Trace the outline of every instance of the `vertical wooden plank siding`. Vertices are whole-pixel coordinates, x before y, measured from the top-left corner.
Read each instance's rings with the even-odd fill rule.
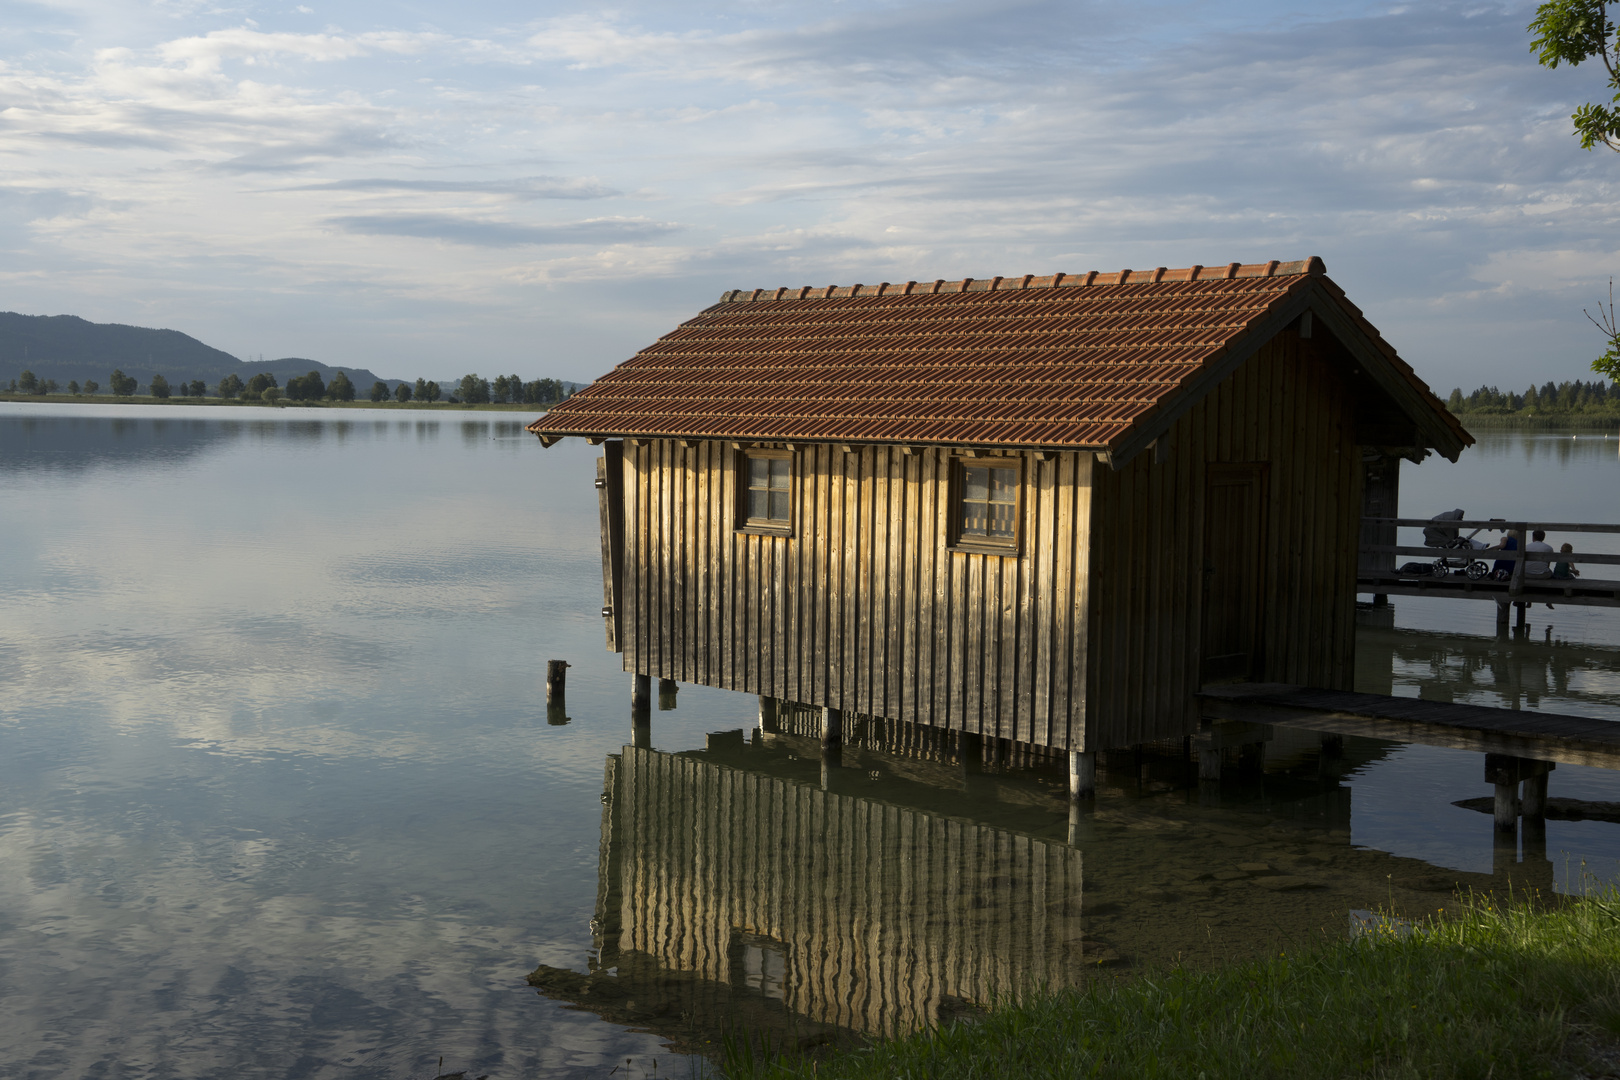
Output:
[[[1202,536],[1206,466],[1215,463],[1258,464],[1266,469],[1256,679],[1346,689],[1353,675],[1354,581],[1360,520],[1360,455],[1354,440],[1354,403],[1342,377],[1313,344],[1284,332],[1176,422],[1170,435],[1170,461],[1155,466],[1146,452],[1119,471],[1096,469],[1092,579],[1096,582],[1088,625],[1087,744],[1105,748],[1179,736],[1195,727],[1203,596]]]
[[[1149,450],[1117,472],[1087,454],[1025,455],[1018,556],[963,553],[948,548],[950,449],[800,445],[794,452],[792,535],[757,535],[737,530],[738,452],[718,441],[687,448],[667,439],[625,445],[623,560],[619,638],[625,670],[1059,748],[1099,749],[1179,736],[1195,728],[1204,583],[1203,532],[1207,465],[1258,464],[1264,472],[1258,678],[1334,688],[1348,687],[1353,671],[1353,605],[1362,484],[1351,393],[1323,346],[1284,332],[1172,425],[1168,459],[1156,465]]]
[[[1042,984],[1053,991],[1079,985],[1087,976],[1081,956],[1082,855],[1075,848],[987,826],[955,821],[688,758],[628,746],[610,768],[597,910],[603,955],[648,957],[660,969],[723,983],[738,981],[737,949],[751,940],[779,950],[786,962],[780,996],[787,1009],[808,1019],[895,1038],[938,1022],[948,998],[987,1005]]]
[[[1085,656],[1073,653],[1087,633],[1078,623],[1089,585],[1085,578],[1092,455],[1068,453],[1048,463],[1028,455],[1020,556],[1012,558],[951,551],[947,546],[950,451],[936,448],[905,455],[897,448],[803,446],[794,455],[794,531],[787,537],[743,533],[736,528],[737,453],[720,441],[687,448],[667,439],[626,446],[623,612],[620,635],[625,670],[874,715],[1063,747],[1082,736]]]

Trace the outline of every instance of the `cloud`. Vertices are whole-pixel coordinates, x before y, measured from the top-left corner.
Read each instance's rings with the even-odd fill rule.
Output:
[[[507,196],[523,200],[556,199],[599,199],[623,195],[622,191],[608,186],[593,178],[568,178],[545,176],[527,176],[503,180],[444,180],[377,178],[358,178],[301,185],[294,190],[471,194]]]
[[[656,238],[675,231],[681,226],[639,218],[612,217],[553,224],[532,224],[470,219],[447,214],[384,214],[335,216],[327,221],[347,231],[366,235],[393,236],[438,240],[484,247],[505,247],[525,245],[560,246],[569,245],[620,244]]]
[[[216,71],[225,59],[237,59],[252,64],[282,57],[318,62],[331,62],[355,58],[379,52],[407,55],[418,54],[449,41],[445,35],[429,33],[375,32],[348,37],[338,34],[267,32],[241,27],[163,42],[156,51],[165,62],[183,64],[191,71]]]

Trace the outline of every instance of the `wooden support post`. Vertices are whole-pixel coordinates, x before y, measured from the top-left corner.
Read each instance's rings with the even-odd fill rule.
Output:
[[[632,693],[632,713],[634,717],[641,718],[647,717],[651,710],[651,676],[644,674],[635,674],[633,678]]]
[[[971,772],[982,771],[985,763],[985,743],[981,733],[963,731],[958,733],[958,751],[961,762],[965,770]]]
[[[561,701],[565,695],[566,685],[566,671],[571,666],[568,662],[560,660],[549,660],[547,664],[546,697],[548,704],[554,701]]]
[[[658,707],[660,711],[671,711],[676,709],[676,698],[678,690],[678,684],[675,680],[660,678],[658,685]]]
[[[648,714],[640,714],[632,717],[632,733],[631,746],[642,749],[652,749],[650,718]]]
[[[1344,738],[1342,734],[1323,734],[1320,740],[1321,756],[1326,759],[1335,759],[1342,758],[1344,751]]]
[[[1523,780],[1522,813],[1527,822],[1532,819],[1545,822],[1549,777],[1547,771],[1542,771],[1535,775],[1528,776]]]
[[[759,730],[768,734],[775,734],[780,732],[779,712],[780,702],[776,699],[761,695],[758,700],[759,704],[758,721]]]
[[[1516,833],[1520,809],[1519,798],[1519,784],[1523,774],[1524,760],[1511,755],[1487,753],[1485,757],[1485,780],[1494,786],[1494,823],[1498,832],[1511,831]]]
[[[1222,761],[1222,752],[1218,749],[1200,748],[1199,753],[1199,780],[1204,781],[1219,781],[1221,777]]]
[[[843,715],[842,710],[829,707],[824,707],[822,711],[821,744],[823,752],[830,750],[840,751],[843,743]]]
[[[1372,603],[1375,608],[1383,608],[1388,607],[1389,603],[1388,598],[1388,594],[1374,594]]]
[[[821,747],[823,778],[823,788],[827,789],[831,770],[841,767],[844,730],[843,710],[828,707],[822,709]]]
[[[1516,830],[1519,814],[1518,783],[1499,783],[1494,784],[1494,820],[1496,829],[1500,831]]]
[[[1516,608],[1515,629],[1522,632],[1526,629],[1527,621],[1527,612],[1528,604],[1524,602],[1518,602],[1514,605]]]
[[[1496,633],[1498,637],[1505,639],[1509,631],[1510,617],[1510,603],[1505,600],[1498,600],[1496,623]]]
[[[1096,789],[1096,753],[1092,751],[1077,751],[1071,750],[1069,754],[1069,793],[1071,801],[1077,801],[1094,798]]]

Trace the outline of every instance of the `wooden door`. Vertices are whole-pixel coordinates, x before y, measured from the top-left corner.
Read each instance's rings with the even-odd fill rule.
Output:
[[[1200,642],[1200,679],[1202,683],[1251,680],[1259,669],[1260,628],[1263,603],[1263,561],[1265,468],[1264,464],[1212,465],[1208,466],[1205,499],[1202,632]]]

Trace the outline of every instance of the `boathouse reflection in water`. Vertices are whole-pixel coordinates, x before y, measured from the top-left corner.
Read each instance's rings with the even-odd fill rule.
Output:
[[[683,972],[696,993],[707,982],[772,1000],[813,1026],[890,1036],[950,1018],[959,1010],[1035,987],[1067,988],[1082,976],[1082,855],[1070,846],[991,826],[954,819],[685,756],[629,747],[608,760],[594,969],[651,974]]]
[[[1454,890],[1552,885],[1546,858],[1502,859],[1491,875],[1458,872],[1350,844],[1350,791],[1341,777],[1388,753],[1388,743],[1348,737],[1324,755],[1316,738],[1280,728],[1260,761],[1233,760],[1212,804],[1183,745],[1101,755],[1097,807],[1072,817],[1065,807],[1062,766],[1029,759],[1012,744],[984,747],[983,761],[965,760],[944,732],[872,721],[853,726],[837,767],[827,768],[816,738],[788,731],[712,734],[705,750],[673,754],[633,745],[607,759],[593,953],[584,973],[541,965],[529,978],[541,993],[617,1022],[655,1031],[681,1050],[710,1053],[729,1030],[803,1046],[895,1035],[960,1017],[1036,986],[1060,990],[1132,965],[1219,960],[1345,933],[1349,910],[1377,907],[1420,918],[1450,903]]]

